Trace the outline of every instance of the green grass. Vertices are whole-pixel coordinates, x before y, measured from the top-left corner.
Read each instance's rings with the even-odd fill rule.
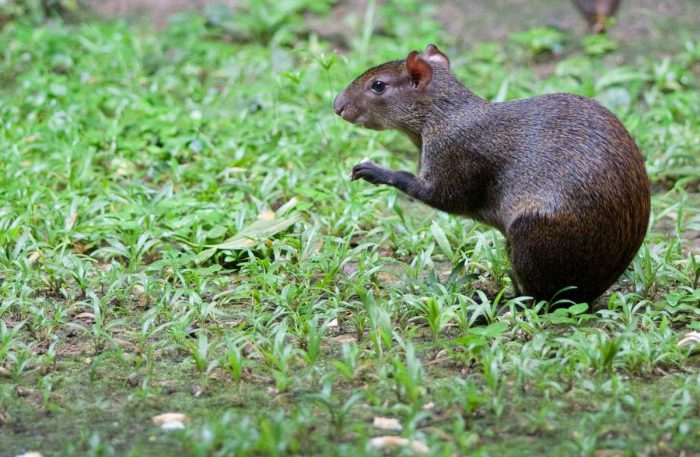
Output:
[[[97,455],[382,455],[368,444],[373,436],[397,433],[426,442],[433,455],[694,455],[700,453],[700,362],[697,353],[675,344],[690,329],[700,329],[698,235],[700,228],[700,94],[698,82],[700,42],[690,43],[665,59],[643,60],[633,66],[611,65],[599,55],[614,52],[614,43],[567,44],[555,58],[552,76],[535,76],[552,35],[535,29],[501,44],[477,44],[471,49],[451,49],[438,26],[427,20],[419,30],[407,30],[390,18],[415,13],[412,1],[368,11],[386,18],[385,35],[366,34],[345,54],[335,54],[333,44],[306,34],[298,8],[287,22],[261,25],[254,14],[219,24],[193,15],[179,16],[167,30],[155,33],[121,23],[48,24],[37,26],[11,22],[0,31],[0,350],[0,439],[3,457],[34,449],[46,456]],[[627,272],[593,310],[582,306],[548,315],[525,309],[499,319],[494,309],[507,303],[517,310],[519,299],[512,294],[503,239],[493,229],[423,207],[388,189],[348,180],[349,169],[366,156],[393,168],[414,169],[418,153],[396,132],[371,132],[346,124],[332,113],[331,100],[366,65],[401,56],[432,41],[445,45],[458,75],[477,93],[495,101],[569,90],[599,99],[621,116],[643,151],[654,187],[652,228],[640,253]],[[151,424],[151,416],[170,411],[184,412],[191,420],[184,431],[166,432]],[[403,432],[380,431],[371,425],[375,415],[399,418]],[[484,314],[491,324],[475,327],[472,318]]]

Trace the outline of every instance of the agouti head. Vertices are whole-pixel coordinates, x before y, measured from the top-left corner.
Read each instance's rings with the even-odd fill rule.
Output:
[[[333,105],[334,111],[345,120],[375,130],[396,129],[409,133],[419,132],[426,113],[431,112],[428,105],[446,96],[457,87],[463,87],[451,72],[449,59],[434,45],[430,43],[422,54],[415,51],[410,52],[405,60],[388,62],[368,70],[358,77],[341,93],[335,99]]]

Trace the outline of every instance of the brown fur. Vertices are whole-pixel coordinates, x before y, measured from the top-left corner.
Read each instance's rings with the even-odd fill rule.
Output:
[[[334,110],[346,120],[378,130],[392,128],[404,132],[421,151],[418,177],[406,172],[389,170],[371,162],[362,162],[353,168],[352,179],[364,179],[375,184],[388,184],[437,209],[470,217],[498,228],[506,237],[515,280],[521,292],[537,299],[551,300],[561,289],[571,286],[575,288],[557,296],[579,302],[591,302],[604,292],[624,271],[635,255],[646,233],[650,209],[650,192],[643,159],[629,133],[613,114],[595,101],[574,94],[552,94],[503,103],[491,103],[473,94],[458,81],[450,70],[449,60],[431,44],[422,54],[410,54],[407,60],[389,62],[369,70],[355,80],[334,101]],[[376,81],[385,82],[380,94],[372,88]]]
[[[605,32],[607,20],[615,15],[620,5],[621,0],[573,0],[576,7],[583,16],[593,33],[600,33]]]

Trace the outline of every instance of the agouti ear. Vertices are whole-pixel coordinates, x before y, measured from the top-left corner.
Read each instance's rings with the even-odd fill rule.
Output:
[[[408,77],[415,86],[420,89],[425,88],[432,78],[432,74],[433,72],[431,66],[426,61],[422,59],[417,51],[413,51],[407,55],[406,66]]]
[[[431,64],[439,65],[444,67],[448,69],[450,68],[450,62],[447,56],[440,51],[435,44],[429,44],[425,49],[421,57]]]

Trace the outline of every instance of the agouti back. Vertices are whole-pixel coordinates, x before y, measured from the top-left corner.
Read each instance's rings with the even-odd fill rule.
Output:
[[[538,300],[567,299],[577,302],[591,302],[601,295],[623,272],[635,256],[645,236],[650,212],[650,191],[643,158],[629,133],[615,116],[596,101],[573,94],[552,94],[502,103],[492,103],[470,92],[451,72],[449,59],[432,44],[421,54],[413,50],[405,60],[388,62],[366,71],[337,96],[333,104],[335,112],[347,121],[377,130],[396,129],[405,133],[421,151],[418,176],[402,171],[392,171],[370,161],[361,162],[353,168],[351,179],[363,179],[374,184],[388,184],[438,210],[466,216],[498,228],[506,238],[516,287],[522,293]],[[571,286],[576,287],[557,295],[561,290]]]

